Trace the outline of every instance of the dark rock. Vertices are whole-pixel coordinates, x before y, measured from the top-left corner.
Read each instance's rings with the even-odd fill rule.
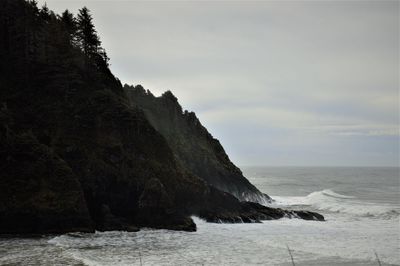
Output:
[[[315,212],[305,211],[293,211],[295,215],[302,219],[307,220],[312,220],[323,221],[325,220],[323,216],[322,215]]]
[[[93,232],[94,227],[90,217],[79,181],[67,164],[47,147],[40,143],[30,134],[17,135],[11,132],[0,131],[0,234],[50,234],[76,231]]]
[[[139,199],[139,209],[146,209],[150,208],[161,209],[165,210],[167,212],[168,208],[171,208],[173,205],[172,201],[166,191],[163,184],[156,178],[152,178],[146,182],[144,189]]]
[[[227,192],[244,201],[251,201],[264,204],[271,201],[269,196],[261,192],[245,178],[239,168],[232,163],[218,140],[214,138],[201,124],[199,120],[193,112],[182,112],[182,108],[179,104],[177,98],[169,91],[165,92],[162,96],[156,97],[152,94],[148,93],[139,85],[135,87],[126,85],[124,87],[132,105],[138,107],[143,110],[146,116],[154,128],[164,136],[181,166],[188,170],[191,173],[201,178],[218,189]]]
[[[12,0],[2,0],[0,11],[0,104],[0,234],[44,234],[101,230],[120,230],[135,231],[140,227],[193,231],[197,229],[190,215],[197,215],[213,222],[258,222],[262,219],[275,219],[287,216],[307,219],[322,218],[312,213],[267,208],[255,203],[241,202],[237,199],[259,202],[269,201],[269,197],[260,192],[244,178],[241,172],[229,159],[219,142],[210,135],[193,113],[183,112],[175,96],[170,91],[157,98],[141,87],[126,89],[130,96],[125,95],[119,80],[114,77],[104,61],[94,61],[73,44],[71,37],[58,17],[54,15],[47,21],[37,14],[34,1]]]
[[[267,207],[257,203],[251,202],[241,202],[232,196],[224,195],[222,196],[216,191],[210,195],[209,200],[206,204],[201,205],[200,209],[197,214],[200,217],[209,222],[220,223],[257,223],[263,220],[271,220],[280,219],[285,217],[290,218],[298,218],[308,220],[324,221],[324,217],[318,213],[306,211],[283,210],[285,209]]]
[[[139,227],[133,225],[129,225],[127,226],[122,229],[123,231],[132,232],[136,232],[140,231]]]
[[[163,228],[173,230],[195,231],[196,227],[192,219],[188,217],[181,211],[176,209],[170,197],[167,193],[164,186],[158,178],[152,178],[146,182],[144,189],[139,199],[139,207],[136,219],[136,223],[143,226],[158,228]]]

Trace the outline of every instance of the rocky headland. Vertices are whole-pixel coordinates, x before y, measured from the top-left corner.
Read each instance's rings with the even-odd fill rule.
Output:
[[[154,97],[140,86],[122,86],[120,82],[109,70],[107,56],[95,31],[90,32],[83,30],[85,19],[91,18],[87,9],[81,9],[77,18],[67,11],[58,16],[46,7],[38,8],[34,1],[13,0],[3,0],[0,4],[0,235],[52,234],[78,231],[89,232],[111,230],[135,231],[142,227],[195,231],[196,226],[190,216],[196,215],[210,222],[250,222],[287,217],[317,220],[324,220],[323,216],[312,212],[283,210],[262,206],[271,199],[256,189],[229,159],[219,142],[210,135],[193,113],[182,110],[175,97],[169,91],[160,97]]]

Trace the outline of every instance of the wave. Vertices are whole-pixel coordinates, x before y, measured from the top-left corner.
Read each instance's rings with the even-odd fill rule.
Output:
[[[326,189],[321,191],[311,193],[309,196],[313,195],[318,195],[319,193],[324,195],[330,197],[341,199],[353,199],[357,197],[345,195],[337,193],[329,189]]]
[[[129,256],[125,256],[125,258],[121,258],[120,255],[119,250],[133,247],[137,245],[135,238],[136,234],[132,232],[117,231],[97,232],[93,233],[69,233],[54,237],[48,240],[47,243],[60,248],[64,257],[74,261],[75,264],[89,266],[118,265],[132,265],[136,262],[139,262],[139,255],[137,250],[131,250]],[[117,264],[114,263],[118,260]]]
[[[342,213],[365,217],[391,218],[400,216],[400,207],[388,204],[382,204],[360,201],[356,197],[347,195],[340,194],[329,189],[325,189],[325,190],[313,192],[304,197],[280,197],[278,196],[272,197],[275,201],[273,204],[277,206],[308,206],[316,210],[330,212]]]

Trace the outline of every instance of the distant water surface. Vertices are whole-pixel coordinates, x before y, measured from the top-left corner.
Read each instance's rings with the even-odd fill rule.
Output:
[[[377,265],[376,252],[383,265],[400,265],[400,217],[399,168],[315,167],[246,167],[242,169],[246,177],[262,191],[270,195],[275,199],[274,206],[285,208],[304,209],[318,211],[326,217],[326,222],[307,221],[296,219],[284,219],[273,221],[266,221],[261,224],[213,224],[194,218],[199,230],[193,233],[146,229],[136,233],[120,232],[100,232],[93,234],[70,234],[32,239],[0,239],[0,265],[197,265],[292,265],[286,245],[291,249],[296,265]]]

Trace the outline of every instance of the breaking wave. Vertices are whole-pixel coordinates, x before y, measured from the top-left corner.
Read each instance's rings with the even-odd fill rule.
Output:
[[[360,201],[356,197],[337,193],[329,189],[323,189],[325,190],[313,192],[304,197],[271,197],[276,201],[272,204],[278,206],[308,206],[316,210],[330,212],[342,213],[366,217],[391,218],[398,217],[400,213],[400,207],[389,204],[382,204]]]

